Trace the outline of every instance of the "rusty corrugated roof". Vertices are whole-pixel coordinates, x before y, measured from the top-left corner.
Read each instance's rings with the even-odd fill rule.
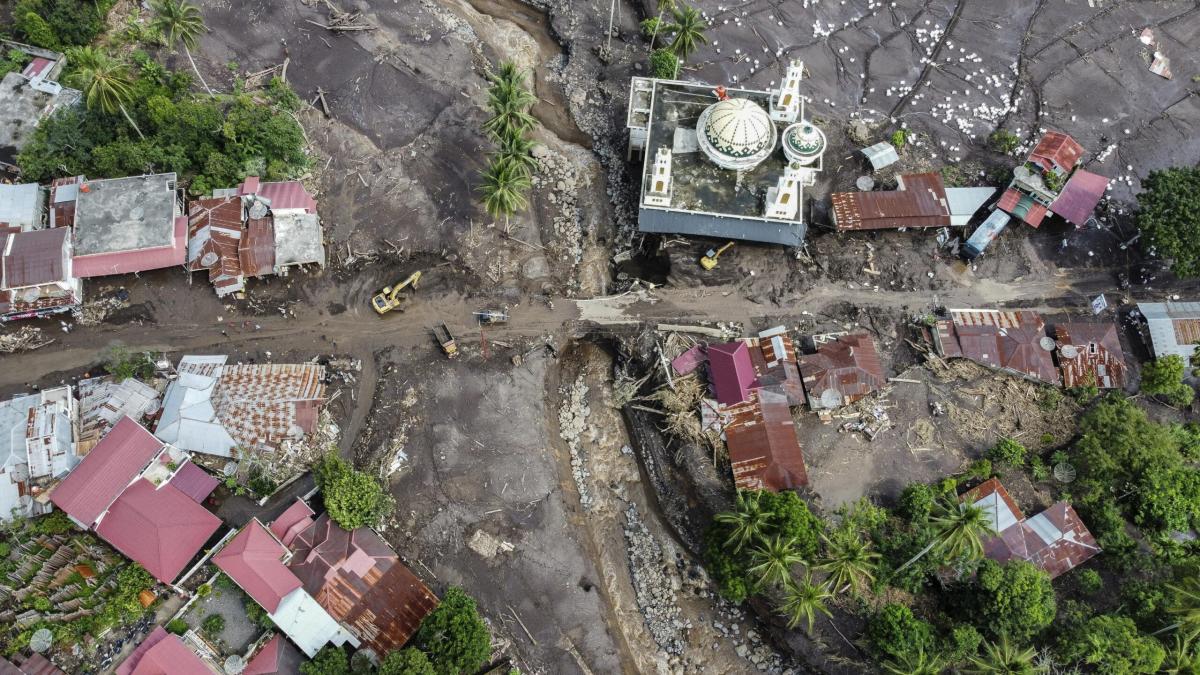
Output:
[[[189,236],[187,268],[191,271],[208,269],[210,282],[216,286],[240,286],[244,275],[238,250],[243,234],[243,209],[240,197],[225,197],[195,200],[189,204]]]
[[[1043,345],[1042,339],[1046,337],[1044,320],[1035,312],[1027,311],[950,309],[951,320],[939,322],[937,346],[944,357],[960,356],[989,367],[1009,370],[1030,378],[1054,384],[1060,381],[1050,353]]]
[[[263,218],[249,218],[245,234],[239,246],[238,252],[245,275],[249,277],[265,276],[274,273],[275,263],[275,237],[273,220],[270,216]]]
[[[802,487],[808,484],[802,449],[797,438],[793,419],[785,395],[758,388],[752,391],[748,400],[724,411],[733,416],[725,431],[734,482],[738,489],[778,491]]]
[[[324,367],[316,364],[245,364],[223,366],[212,400],[217,417],[230,436],[244,448],[275,447],[285,439],[297,440],[315,430],[316,414],[324,400]]]
[[[59,228],[13,233],[0,236],[0,253],[4,254],[0,264],[0,289],[12,289],[42,285],[65,281],[64,247],[68,236],[68,229]]]
[[[931,172],[899,176],[900,188],[894,191],[834,193],[831,198],[836,228],[843,231],[876,229],[941,227],[950,225],[950,213],[943,181],[939,174]]]
[[[1028,160],[1033,163],[1041,166],[1044,170],[1057,169],[1064,173],[1068,172],[1081,160],[1083,153],[1083,147],[1070,136],[1061,132],[1051,131],[1044,134],[1038,144],[1030,154]]]
[[[1126,366],[1116,326],[1112,323],[1076,322],[1056,325],[1055,332],[1059,345],[1057,354],[1064,386],[1073,387],[1090,381],[1100,388],[1121,388],[1125,385]]]
[[[401,562],[396,554],[378,534],[367,528],[347,531],[331,521],[328,514],[322,514],[306,531],[298,535],[293,543],[293,556],[288,567],[302,582],[305,590],[360,640],[378,654],[385,654],[402,647],[419,627],[421,622],[439,603],[435,595]]]
[[[810,406],[815,409],[845,405],[860,399],[882,386],[884,378],[881,362],[873,339],[866,333],[853,333],[819,345],[816,353],[799,356],[799,367]]]

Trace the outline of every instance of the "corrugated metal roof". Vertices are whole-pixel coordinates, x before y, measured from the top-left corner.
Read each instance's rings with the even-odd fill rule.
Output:
[[[1044,321],[1036,312],[1026,311],[974,310],[954,309],[949,311],[952,320],[939,322],[937,345],[941,354],[948,357],[960,356],[993,368],[1005,369],[1033,379],[1057,385],[1061,381],[1050,352],[1042,346],[1042,338],[1047,338]]]
[[[296,648],[280,634],[276,634],[261,647],[254,655],[243,670],[241,675],[294,675],[299,672],[299,667],[304,660]]]
[[[311,526],[315,512],[302,500],[297,498],[293,504],[269,524],[269,529],[286,546],[290,546],[298,534],[306,530]]]
[[[805,223],[799,221],[790,223],[677,211],[643,207],[639,209],[638,231],[650,233],[669,233],[775,244],[797,247],[803,244],[807,228]]]
[[[31,652],[27,655],[17,654],[13,656],[15,665],[11,675],[66,675],[65,671],[58,668],[44,656],[36,652]],[[7,662],[0,660],[0,674],[7,675],[2,664]]]
[[[773,330],[760,333],[760,337],[747,340],[751,347],[750,353],[756,376],[754,386],[772,391],[785,396],[789,405],[801,405],[805,400],[803,386],[796,359],[793,341],[784,329],[777,332]]]
[[[1090,381],[1100,388],[1123,388],[1125,383],[1126,365],[1116,326],[1112,323],[1087,323],[1078,322],[1056,325],[1055,332],[1059,345],[1057,356],[1065,387],[1073,387]]]
[[[709,375],[717,401],[724,405],[732,405],[746,400],[755,380],[755,373],[746,343],[739,341],[708,346],[707,350],[709,363]]]
[[[181,466],[170,481],[170,485],[186,495],[198,503],[202,503],[209,496],[219,483],[218,479],[205,471],[193,462],[189,461]]]
[[[898,176],[899,189],[893,191],[834,193],[831,197],[833,218],[836,228],[842,231],[899,228],[905,227],[920,228],[949,226],[951,222],[947,197],[942,179],[939,174],[933,172]]]
[[[885,142],[881,142],[860,150],[872,165],[873,170],[877,171],[899,161],[897,150],[891,143]]]
[[[1062,191],[1050,207],[1052,211],[1076,226],[1084,226],[1091,217],[1099,201],[1106,191],[1109,181],[1106,177],[1081,169],[1075,172],[1067,182]]]
[[[271,211],[302,210],[307,213],[314,214],[318,211],[316,201],[299,181],[271,182],[260,182],[257,177],[248,177],[245,182],[238,185],[238,193],[242,195],[256,195],[269,201]]]
[[[1173,354],[1188,360],[1195,350],[1196,340],[1200,338],[1200,326],[1200,302],[1168,302],[1166,303],[1138,303],[1137,307],[1146,320],[1152,348],[1155,358],[1160,358]]]
[[[123,554],[139,563],[159,581],[170,584],[179,575],[221,525],[221,520],[170,484],[158,487],[145,478],[140,478],[121,493],[96,528],[96,533]]]
[[[855,333],[818,345],[816,353],[799,356],[799,366],[809,405],[814,409],[842,406],[857,401],[882,386],[884,379],[883,370],[875,344],[870,335],[865,333]]]
[[[28,230],[40,228],[42,223],[42,201],[44,197],[41,186],[36,183],[26,184],[0,184],[0,226],[14,226],[24,230]]]
[[[244,212],[240,197],[195,200],[188,205],[189,232],[187,268],[191,271],[208,269],[209,280],[217,289],[218,297],[241,289],[245,283],[239,250],[243,234],[243,218]]]
[[[258,519],[253,519],[213,557],[213,562],[255,601],[269,613],[276,613],[284,597],[301,586],[301,580],[282,562],[288,551]]]
[[[238,252],[244,274],[248,277],[255,277],[268,275],[274,273],[276,264],[275,253],[275,238],[273,218],[248,218],[245,234],[239,244]]]
[[[734,418],[725,429],[726,438],[735,485],[738,489],[778,491],[803,487],[808,484],[808,480],[802,452],[786,397],[780,394],[760,389],[752,392],[749,400],[725,410]]]
[[[0,236],[0,251],[4,252],[0,267],[0,287],[8,290],[70,281],[66,278],[66,265],[68,229],[60,228],[13,233]]]
[[[1070,136],[1061,132],[1051,131],[1044,134],[1037,145],[1028,157],[1029,161],[1039,165],[1045,170],[1056,168],[1065,173],[1070,171],[1081,160],[1083,153],[1083,148]]]
[[[124,416],[88,454],[83,460],[51,493],[51,501],[74,519],[88,527],[92,526],[96,521],[139,473],[159,454],[163,444],[132,419]]]
[[[681,376],[689,374],[693,372],[701,365],[706,362],[707,358],[702,345],[696,345],[687,350],[672,360],[671,364],[676,374]]]
[[[296,538],[289,567],[301,580],[306,591],[368,647],[382,655],[403,646],[437,604],[437,598],[398,558],[395,553],[378,534],[366,527],[349,532],[334,523],[323,513],[311,527]]]
[[[177,636],[168,633],[160,626],[156,626],[150,634],[121,664],[116,671],[116,675],[213,675],[216,671],[210,667],[194,652],[187,648]]]

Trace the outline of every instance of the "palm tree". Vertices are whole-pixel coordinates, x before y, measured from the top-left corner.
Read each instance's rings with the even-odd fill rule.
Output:
[[[847,528],[836,530],[832,538],[822,535],[826,548],[826,555],[816,568],[828,573],[827,585],[839,593],[849,589],[856,593],[874,581],[874,573],[880,554],[872,550],[870,542],[864,539],[856,532]]]
[[[182,45],[186,55],[195,73],[209,95],[213,94],[197,67],[190,50],[197,46],[199,35],[207,29],[198,8],[182,0],[151,0],[151,7],[156,15],[150,25],[164,36],[166,44],[173,49],[177,43]]]
[[[649,49],[652,53],[654,45],[658,32],[662,26],[663,16],[665,12],[669,12],[674,13],[676,9],[676,4],[675,0],[659,0],[658,5],[659,10],[656,24],[651,37]]]
[[[505,229],[507,232],[510,215],[527,207],[528,203],[526,193],[531,187],[529,176],[518,170],[512,162],[497,158],[492,161],[482,175],[483,182],[479,189],[483,195],[482,199],[486,210],[494,217],[503,215],[505,219]]]
[[[740,551],[746,545],[762,536],[773,515],[761,507],[758,491],[747,491],[739,490],[736,497],[735,508],[732,512],[719,513],[714,517],[717,522],[730,527],[731,531],[726,543],[733,547],[735,553]]]
[[[1200,578],[1190,577],[1177,584],[1167,584],[1168,588],[1175,594],[1166,610],[1177,618],[1177,622],[1158,632],[1159,633],[1174,629],[1181,629],[1186,639],[1191,640],[1200,636]]]
[[[524,136],[533,126],[535,120],[528,111],[528,106],[515,99],[502,100],[492,107],[494,115],[484,123],[483,127],[495,140],[500,141],[513,136]]]
[[[822,585],[812,583],[811,577],[806,575],[805,580],[799,583],[791,581],[785,585],[784,596],[777,609],[788,619],[788,628],[794,628],[802,622],[806,625],[805,631],[811,635],[815,622],[817,613],[822,613],[828,616],[832,616],[826,604],[833,595],[828,588]]]
[[[76,67],[70,78],[70,83],[84,92],[86,104],[89,109],[98,109],[109,114],[121,112],[140,138],[145,138],[125,107],[133,96],[133,82],[126,64],[91,46],[71,48],[68,58]]]
[[[1200,675],[1200,651],[1195,650],[1192,638],[1184,637],[1177,634],[1173,644],[1166,649],[1166,657],[1160,667],[1160,673],[1167,675]]]
[[[533,141],[524,136],[510,135],[499,140],[499,148],[496,154],[500,159],[511,162],[515,169],[530,176],[537,165],[537,161],[532,155]]]
[[[928,655],[922,647],[915,652],[910,652],[899,658],[887,661],[881,664],[885,672],[895,675],[940,675],[947,667],[946,660],[942,655]]]
[[[986,538],[997,535],[989,515],[981,508],[958,500],[948,496],[941,508],[941,512],[930,520],[935,530],[934,539],[915,556],[895,571],[900,572],[934,549],[944,550],[946,559],[962,558],[976,560],[983,557],[983,543]]]
[[[1044,665],[1035,663],[1036,650],[1031,647],[1021,649],[1011,644],[1006,635],[998,642],[985,643],[982,655],[970,657],[970,667],[963,672],[973,675],[1042,675],[1050,670]]]
[[[792,566],[804,562],[802,557],[796,548],[796,538],[783,539],[780,535],[765,540],[757,547],[751,551],[751,560],[753,564],[747,571],[757,579],[759,587],[765,587],[774,584],[783,584],[790,579]]]
[[[702,44],[707,44],[707,39],[704,33],[706,26],[698,11],[689,5],[673,8],[674,22],[663,28],[675,34],[668,48],[684,60],[688,59]]]
[[[510,62],[503,62],[500,67],[499,71],[491,76],[492,84],[489,90],[489,105],[495,110],[499,107],[512,103],[519,107],[529,108],[538,101],[525,85],[525,75],[517,70],[516,66]]]

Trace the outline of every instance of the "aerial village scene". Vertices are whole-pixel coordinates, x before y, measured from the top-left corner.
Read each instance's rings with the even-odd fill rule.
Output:
[[[1200,3],[1171,0],[0,0],[0,675],[117,674],[121,675],[832,674],[1200,674],[1200,75]]]

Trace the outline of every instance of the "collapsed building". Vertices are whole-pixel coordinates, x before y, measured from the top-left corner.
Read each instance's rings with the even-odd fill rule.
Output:
[[[66,64],[64,54],[7,40],[0,40],[0,49],[6,54],[14,51],[23,53],[31,58],[20,71],[7,72],[0,81],[0,171],[15,176],[20,172],[16,162],[18,153],[26,147],[40,122],[61,109],[77,105],[82,99],[81,92],[61,85],[56,81]]]
[[[876,345],[869,334],[859,332],[842,335],[813,337],[817,348],[813,354],[805,354],[798,357],[799,367],[809,408],[817,411],[835,409],[855,402],[878,390],[884,384],[884,375]]]
[[[642,161],[638,224],[640,232],[681,234],[801,246],[807,230],[803,210],[803,189],[814,184],[816,173],[823,169],[823,157],[827,144],[824,133],[805,117],[800,85],[803,78],[803,62],[792,60],[777,90],[761,91],[642,77],[632,77],[627,115],[629,155],[640,154]]]
[[[76,448],[75,403],[70,386],[44,390],[36,394],[20,396],[0,402],[0,521],[43,514],[51,511],[48,489],[80,463],[81,457]]]
[[[840,231],[923,228],[935,228],[967,225],[975,213],[995,194],[995,189],[988,187],[946,187],[940,173],[930,172],[897,176],[898,188],[893,191],[835,193],[831,195],[831,215],[835,228]]]

